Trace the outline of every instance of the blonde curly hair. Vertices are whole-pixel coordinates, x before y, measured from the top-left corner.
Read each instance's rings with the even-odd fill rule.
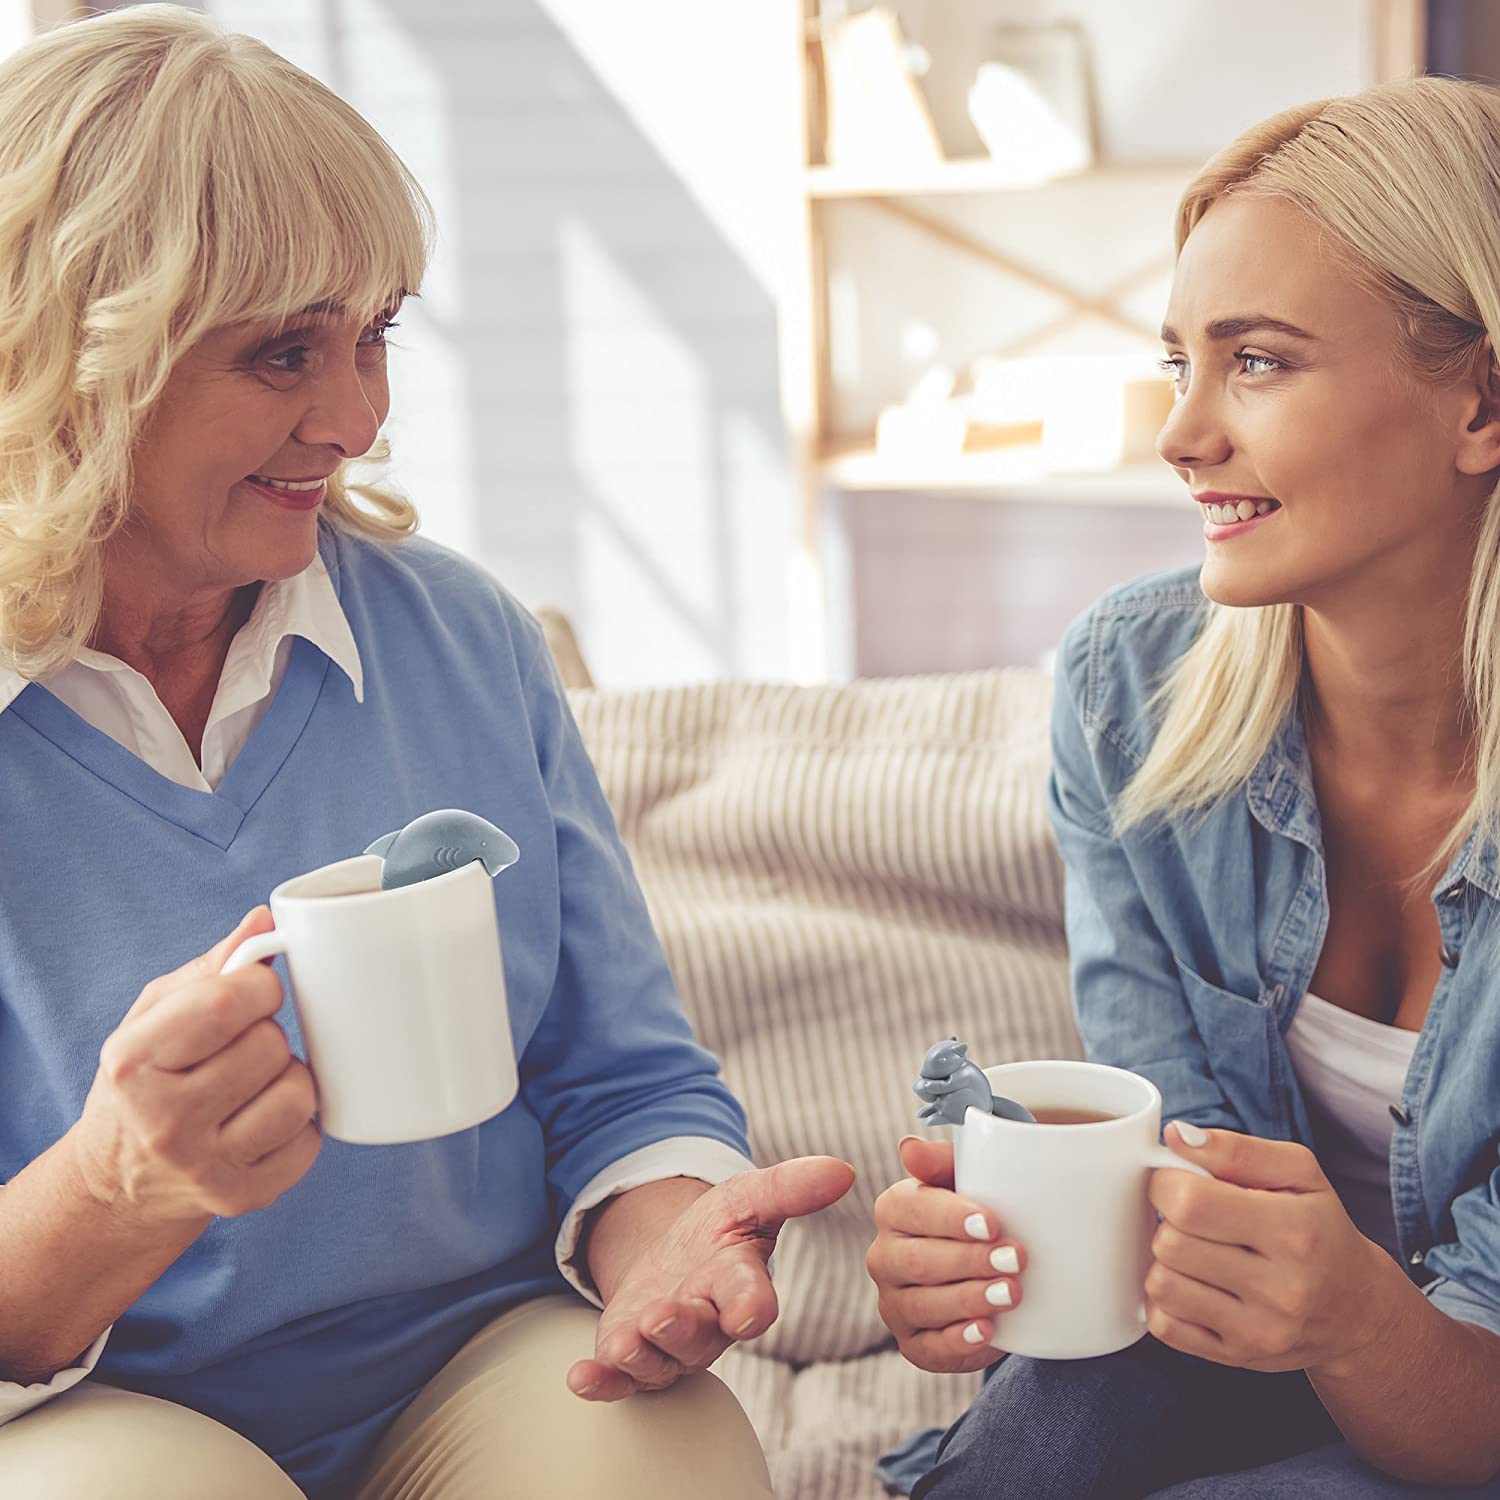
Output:
[[[102,597],[103,543],[129,515],[132,448],[176,361],[212,328],[248,321],[282,323],[307,306],[331,301],[355,317],[372,317],[420,286],[432,245],[432,210],[419,184],[371,125],[325,86],[257,41],[178,6],[152,3],[74,22],[44,34],[0,64],[0,665],[37,680],[71,661],[95,629]],[[403,497],[351,481],[343,467],[329,482],[324,514],[330,525],[391,541],[416,530],[416,512]]]

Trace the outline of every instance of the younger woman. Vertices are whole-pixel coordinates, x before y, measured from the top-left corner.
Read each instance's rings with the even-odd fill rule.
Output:
[[[1076,1012],[1090,1058],[1141,1072],[1162,1090],[1167,1144],[1207,1166],[1215,1180],[1160,1170],[1149,1191],[1162,1217],[1145,1286],[1150,1336],[1116,1355],[1067,1363],[1001,1356],[988,1342],[1025,1293],[1026,1255],[997,1217],[953,1193],[951,1147],[909,1139],[900,1148],[910,1178],[882,1194],[869,1262],[886,1320],[909,1359],[928,1370],[989,1370],[981,1395],[944,1439],[912,1500],[1185,1497],[1500,1495],[1500,1010],[1497,817],[1500,812],[1500,379],[1493,344],[1500,316],[1500,94],[1471,82],[1422,78],[1289,110],[1252,129],[1210,161],[1183,197],[1177,224],[1178,263],[1162,338],[1180,396],[1157,444],[1201,506],[1207,550],[1201,570],[1148,579],[1108,596],[1071,627],[1058,657],[1051,808],[1067,871],[1067,917]]]

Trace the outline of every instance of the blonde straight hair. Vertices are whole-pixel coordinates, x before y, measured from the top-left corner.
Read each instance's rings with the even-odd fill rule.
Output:
[[[262,320],[281,325],[302,308],[327,301],[370,319],[420,284],[433,240],[431,208],[415,179],[371,125],[329,89],[264,46],[177,5],[138,6],[64,25],[21,48],[0,66],[0,664],[36,680],[72,660],[94,630],[101,602],[103,543],[130,515],[131,450],[176,361],[208,331],[227,324]],[[396,539],[416,529],[416,512],[402,497],[350,481],[343,468],[330,481],[324,510],[328,523],[380,539]]]
[[[1321,229],[1361,285],[1390,302],[1397,314],[1396,372],[1421,404],[1425,385],[1454,381],[1477,369],[1485,338],[1500,331],[1500,91],[1469,81],[1421,77],[1289,109],[1248,130],[1207,162],[1180,201],[1176,225],[1177,251],[1209,208],[1222,197],[1255,195],[1288,201]],[[1150,752],[1118,800],[1114,827],[1120,832],[1161,816],[1203,813],[1243,787],[1302,690],[1304,660],[1301,606],[1291,604],[1238,608],[1210,604],[1204,629],[1158,689],[1150,706],[1162,719]],[[1463,685],[1474,731],[1475,796],[1423,876],[1444,867],[1475,825],[1493,830],[1500,805],[1500,511],[1492,495],[1477,537],[1462,650]]]

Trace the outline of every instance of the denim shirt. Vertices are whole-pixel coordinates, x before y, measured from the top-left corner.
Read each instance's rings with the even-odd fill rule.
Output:
[[[1167,671],[1195,640],[1209,613],[1195,568],[1144,579],[1108,595],[1070,626],[1058,653],[1049,808],[1065,863],[1066,918],[1075,1011],[1089,1058],[1142,1073],[1163,1093],[1163,1117],[1318,1146],[1284,1040],[1315,969],[1329,917],[1319,815],[1300,717],[1289,713],[1244,787],[1203,818],[1166,819],[1114,835],[1110,809],[1150,748],[1158,723],[1146,704]],[[1470,836],[1432,893],[1442,941],[1442,970],[1393,1115],[1390,1178],[1396,1232],[1407,1274],[1448,1314],[1500,1333],[1500,981],[1494,965],[1500,871],[1494,841]]]

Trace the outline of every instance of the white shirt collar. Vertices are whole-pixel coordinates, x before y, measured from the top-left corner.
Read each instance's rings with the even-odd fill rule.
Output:
[[[321,554],[302,572],[286,580],[269,581],[262,587],[251,615],[232,642],[220,686],[220,694],[231,696],[234,702],[215,702],[215,718],[259,697],[269,689],[277,648],[287,636],[302,636],[311,642],[349,677],[357,701],[363,702],[363,674],[358,648]],[[85,647],[76,657],[74,665],[105,673],[134,671],[117,658]],[[4,711],[27,686],[29,680],[12,671],[0,669],[0,712]]]

